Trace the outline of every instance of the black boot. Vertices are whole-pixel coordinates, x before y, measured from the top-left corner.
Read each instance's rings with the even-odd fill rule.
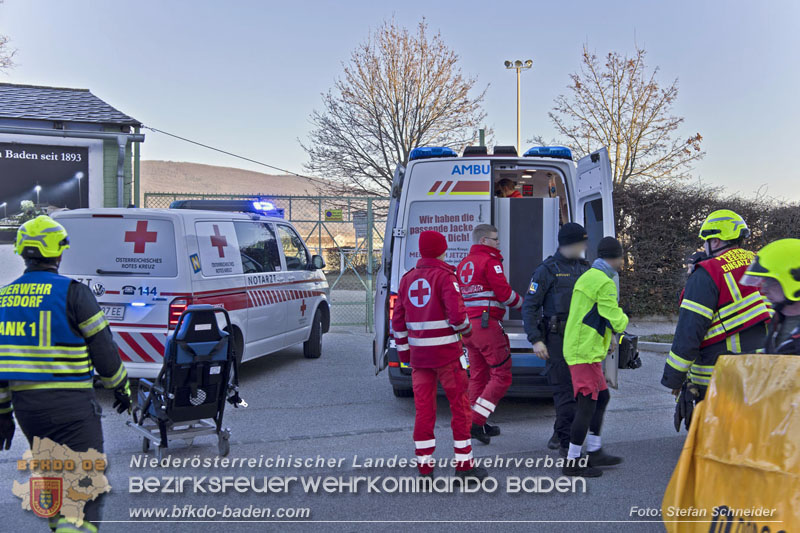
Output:
[[[489,444],[491,440],[490,436],[485,430],[485,426],[481,426],[473,423],[471,429],[471,436],[479,441],[484,444]]]
[[[488,475],[487,470],[481,467],[474,466],[471,470],[463,471],[456,470],[455,475],[459,478],[463,479],[470,478],[474,478],[480,481],[484,480]]]
[[[560,445],[560,439],[556,432],[555,431],[547,443],[547,447],[552,450],[554,450],[559,449]]]
[[[602,449],[587,453],[588,457],[588,465],[592,467],[613,466],[622,463],[623,459],[622,457],[615,456],[605,453]]]
[[[501,432],[499,426],[494,426],[487,423],[485,423],[483,427],[484,431],[488,436],[492,437],[499,436]]]
[[[583,477],[590,478],[602,476],[603,471],[590,465],[582,466],[579,463],[580,459],[567,459],[567,460],[562,468],[562,473],[564,476]]]

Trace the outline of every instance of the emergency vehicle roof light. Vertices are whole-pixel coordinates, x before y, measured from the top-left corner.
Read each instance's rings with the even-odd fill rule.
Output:
[[[524,153],[524,157],[548,157],[566,159],[572,160],[572,153],[569,148],[562,146],[543,146],[539,147],[532,147]]]
[[[410,152],[409,161],[413,160],[430,158],[449,157],[457,157],[457,153],[453,149],[446,147],[419,147],[414,149]]]
[[[232,212],[253,213],[266,216],[284,218],[284,209],[275,207],[272,202],[257,200],[177,200],[170,203],[170,209],[186,209],[216,211]]]

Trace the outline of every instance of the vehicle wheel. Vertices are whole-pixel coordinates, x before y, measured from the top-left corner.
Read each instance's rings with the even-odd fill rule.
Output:
[[[150,441],[148,438],[144,437],[142,439],[142,451],[143,453],[147,453],[150,449]]]
[[[306,358],[312,359],[319,358],[322,354],[322,316],[321,311],[317,309],[314,315],[309,339],[303,344],[303,351]]]
[[[393,392],[395,397],[402,398],[406,398],[413,397],[413,389],[405,388],[393,387]]]
[[[218,434],[218,451],[220,456],[224,457],[228,455],[230,451],[230,433],[226,429]]]

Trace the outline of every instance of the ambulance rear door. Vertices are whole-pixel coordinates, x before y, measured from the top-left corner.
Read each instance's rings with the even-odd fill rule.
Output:
[[[374,306],[374,318],[375,337],[373,341],[373,363],[377,374],[387,367],[387,354],[389,331],[389,313],[390,287],[392,260],[392,252],[395,239],[394,234],[396,229],[400,234],[404,231],[396,226],[399,201],[401,196],[405,167],[398,163],[393,177],[391,197],[387,217],[381,259],[381,267],[376,274],[376,290]]]
[[[587,258],[591,263],[596,257],[596,253],[599,242],[604,236],[616,236],[615,230],[612,193],[613,193],[613,180],[608,152],[605,147],[586,156],[578,161],[575,181],[573,211],[575,221],[583,225],[587,232],[589,238],[588,243]],[[606,358],[604,365],[604,371],[608,384],[613,388],[618,388],[618,351],[615,351]]]

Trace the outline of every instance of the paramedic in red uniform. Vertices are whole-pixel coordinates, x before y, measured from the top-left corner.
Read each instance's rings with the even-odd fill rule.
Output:
[[[472,335],[465,341],[469,354],[470,373],[469,396],[473,411],[471,436],[488,445],[491,437],[500,435],[500,428],[487,424],[487,419],[494,411],[498,402],[502,399],[512,382],[510,345],[501,322],[505,314],[506,305],[518,310],[522,305],[523,300],[509,285],[503,272],[497,229],[493,225],[479,224],[473,231],[473,243],[468,256],[456,267],[462,294],[472,328]]]
[[[422,476],[432,476],[434,463],[432,457],[435,447],[434,431],[437,402],[437,382],[441,384],[450,405],[455,457],[456,476],[463,478],[472,477],[482,479],[488,475],[485,469],[474,466],[470,436],[471,414],[467,392],[468,378],[459,335],[470,336],[470,326],[453,267],[444,261],[448,243],[442,234],[434,231],[423,231],[419,238],[420,258],[415,266],[401,278],[392,318],[393,333],[400,362],[410,363],[416,414],[413,437],[419,471]]]

